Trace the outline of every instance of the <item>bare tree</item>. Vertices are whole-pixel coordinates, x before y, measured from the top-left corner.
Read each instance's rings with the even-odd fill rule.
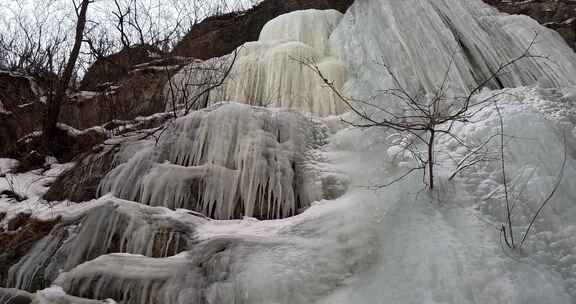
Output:
[[[521,236],[522,236],[521,240],[518,244],[515,240],[514,224],[512,218],[514,205],[518,202],[513,202],[510,193],[510,188],[507,176],[505,157],[505,148],[504,139],[505,135],[503,118],[499,106],[495,103],[495,108],[499,118],[500,130],[500,163],[503,182],[503,188],[506,210],[506,225],[502,223],[500,231],[504,239],[506,246],[511,249],[521,249],[530,233],[534,224],[544,209],[550,202],[558,190],[563,179],[567,161],[567,153],[568,151],[565,134],[563,136],[563,145],[564,147],[563,158],[557,178],[551,190],[542,201],[530,219],[530,221]]]
[[[18,1],[15,7],[1,8],[7,13],[0,23],[0,67],[7,70],[24,72],[28,74],[36,75],[48,72],[53,72],[50,67],[59,68],[62,60],[60,50],[64,49],[67,38],[66,31],[68,31],[64,17],[59,17],[55,20],[50,18],[54,8],[54,0],[49,0],[41,5],[31,10]]]
[[[68,59],[63,72],[59,79],[54,93],[49,95],[46,112],[44,117],[43,132],[43,140],[44,148],[48,151],[52,151],[52,143],[56,135],[58,119],[62,102],[66,97],[66,93],[73,75],[82,44],[87,17],[88,6],[95,0],[83,0],[78,6],[74,2],[77,19],[74,45]]]
[[[413,172],[421,170],[426,178],[429,190],[435,189],[435,168],[436,157],[435,146],[438,136],[445,135],[453,138],[465,146],[465,141],[457,136],[453,131],[454,124],[458,122],[463,123],[469,122],[479,109],[487,105],[494,96],[483,100],[475,100],[475,94],[494,81],[509,67],[524,59],[531,58],[538,58],[547,59],[547,57],[535,55],[530,52],[536,40],[536,36],[524,51],[518,56],[499,66],[490,76],[469,91],[466,96],[449,97],[447,93],[449,82],[449,73],[455,60],[453,55],[442,81],[432,94],[423,93],[413,94],[405,87],[388,66],[384,66],[392,80],[394,87],[382,90],[381,94],[390,97],[398,102],[399,111],[383,108],[372,102],[347,97],[335,87],[333,83],[325,77],[319,67],[310,61],[302,60],[297,60],[313,70],[321,79],[324,84],[355,114],[360,118],[360,122],[346,122],[353,126],[363,128],[379,127],[409,134],[418,140],[415,144],[420,143],[425,145],[426,151],[419,153],[411,149],[411,145],[406,146],[407,150],[417,161],[418,165],[407,172],[394,182],[402,179]]]
[[[191,64],[184,68],[179,74],[177,83],[168,75],[167,91],[166,93],[168,106],[171,110],[174,118],[178,117],[178,109],[182,110],[182,114],[186,115],[194,110],[208,106],[211,95],[216,90],[224,85],[230,76],[238,57],[239,48],[230,55],[206,61],[198,61]],[[170,74],[166,67],[166,75]]]

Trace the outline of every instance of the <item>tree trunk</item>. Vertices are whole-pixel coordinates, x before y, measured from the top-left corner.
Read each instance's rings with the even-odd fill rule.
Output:
[[[57,125],[62,101],[66,98],[66,93],[75,68],[80,51],[86,22],[87,10],[91,0],[83,0],[80,6],[78,14],[78,20],[76,26],[76,33],[74,45],[67,62],[65,68],[61,77],[56,85],[56,89],[47,102],[47,106],[44,118],[43,127],[43,144],[46,152],[55,152],[58,148],[54,143],[57,131]]]
[[[430,132],[430,136],[428,144],[428,161],[429,181],[429,186],[431,191],[434,187],[434,149],[435,131],[436,130],[432,129],[428,132]]]

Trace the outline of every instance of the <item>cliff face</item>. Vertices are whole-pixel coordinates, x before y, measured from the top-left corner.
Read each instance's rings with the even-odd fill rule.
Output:
[[[103,84],[119,82],[128,75],[130,71],[134,69],[134,66],[155,60],[161,57],[162,52],[156,48],[148,45],[137,45],[106,57],[98,59],[88,70],[80,85],[80,90],[91,91],[98,91],[103,89]]]
[[[40,100],[46,89],[45,83],[33,77],[4,71],[0,71],[0,156],[16,146],[17,139],[40,128],[42,120],[42,113],[44,105]]]
[[[570,0],[534,0],[530,1],[520,0],[485,0],[483,1],[497,8],[501,11],[511,14],[522,14],[527,15],[535,19],[542,24],[559,32],[572,48],[576,48],[576,1]]]
[[[98,61],[90,68],[81,85],[81,90],[101,91],[93,97],[89,95],[74,98],[63,106],[63,122],[81,129],[105,123],[113,119],[131,119],[139,115],[147,115],[163,109],[161,90],[167,79],[163,69],[150,70],[146,73],[133,73],[150,62],[158,61],[159,51],[147,46],[139,46],[128,52],[124,51]],[[177,61],[179,56],[203,60],[228,54],[245,42],[258,40],[260,31],[268,21],[280,15],[293,11],[313,8],[320,9],[334,9],[345,12],[355,0],[267,0],[247,11],[210,17],[196,25],[189,32],[176,46],[172,53],[167,55]],[[535,1],[503,0],[483,0],[504,12],[512,14],[525,14],[534,18],[543,24],[558,31],[572,47],[576,46],[576,2],[567,0],[541,0]],[[118,87],[113,95],[102,92],[111,87]],[[172,75],[177,69],[167,75]],[[175,66],[182,66],[181,62]]]
[[[81,129],[103,124],[115,119],[128,120],[140,115],[148,115],[163,110],[162,89],[168,78],[188,61],[182,57],[198,59],[207,59],[228,54],[247,41],[256,41],[263,26],[270,20],[280,15],[293,11],[313,8],[320,9],[334,9],[344,12],[355,1],[351,0],[268,0],[247,11],[210,17],[193,27],[189,33],[180,41],[171,54],[160,54],[160,51],[148,46],[138,46],[98,60],[90,67],[79,88],[84,91],[95,91],[95,93],[74,94],[63,106],[61,118],[62,122]]]
[[[222,56],[231,52],[245,42],[258,40],[259,32],[267,21],[279,15],[296,10],[313,8],[322,9],[336,9],[344,13],[354,0],[268,0],[248,11],[211,17],[196,25],[174,49],[173,55],[192,57],[199,59],[205,59]],[[557,31],[562,35],[572,48],[576,48],[576,2],[569,0],[535,0],[531,1],[517,0],[483,0],[487,3],[497,8],[501,11],[511,14],[522,14],[530,16],[546,26]]]
[[[177,45],[171,54],[159,54],[159,50],[146,46],[138,46],[129,52],[125,51],[97,61],[89,70],[81,84],[81,89],[97,93],[77,94],[70,97],[63,105],[61,118],[63,122],[77,128],[82,129],[104,124],[114,119],[132,119],[140,115],[148,115],[164,109],[161,90],[167,79],[187,63],[187,59],[176,57],[181,56],[199,59],[217,57],[230,53],[239,46],[248,41],[256,41],[265,23],[278,16],[292,11],[312,8],[321,9],[334,9],[344,12],[353,4],[354,0],[267,0],[247,11],[211,17],[196,25],[190,31]],[[17,139],[39,128],[43,105],[26,77],[16,77],[2,73],[0,77],[0,99],[2,103],[0,114],[0,134],[0,153],[8,147],[13,145]],[[483,0],[487,3],[508,14],[525,14],[560,33],[572,48],[576,48],[576,1],[566,0],[534,0],[530,1],[510,0]]]
[[[198,59],[205,59],[222,56],[230,53],[245,42],[258,40],[259,33],[265,24],[270,20],[278,16],[295,10],[314,9],[335,9],[341,12],[345,12],[350,5],[355,1],[352,0],[268,0],[245,12],[233,13],[217,16],[210,17],[193,27],[191,31],[178,43],[173,51],[173,55],[191,57]]]

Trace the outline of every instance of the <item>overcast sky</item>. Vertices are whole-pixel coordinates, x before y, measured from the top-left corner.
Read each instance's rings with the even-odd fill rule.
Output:
[[[69,47],[73,42],[74,29],[76,18],[74,9],[73,0],[0,0],[0,35],[7,37],[18,35],[20,40],[27,31],[33,40],[41,36],[43,41],[49,41],[52,36],[68,36],[67,43]],[[123,6],[127,6],[133,1],[137,1],[140,13],[145,11],[150,18],[139,18],[143,28],[150,29],[150,25],[155,28],[149,32],[165,32],[169,29],[173,29],[177,22],[181,22],[183,32],[195,21],[199,21],[208,15],[246,9],[262,0],[117,0]],[[115,28],[117,20],[112,12],[116,10],[114,0],[97,0],[89,6],[87,30],[92,37],[97,37],[103,33],[116,39],[120,36]],[[81,60],[90,61],[85,55]],[[137,42],[133,32],[132,41]],[[74,0],[78,3],[82,0]]]

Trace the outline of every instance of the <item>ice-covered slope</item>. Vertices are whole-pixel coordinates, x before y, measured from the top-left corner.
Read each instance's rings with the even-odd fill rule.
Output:
[[[575,176],[573,157],[561,193],[539,223],[523,255],[504,249],[498,230],[504,208],[500,196],[490,200],[483,194],[500,189],[497,167],[488,163],[466,173],[451,183],[443,181],[440,200],[429,198],[418,175],[386,188],[365,188],[371,185],[393,179],[402,172],[401,161],[385,152],[396,144],[388,139],[395,133],[374,129],[363,130],[348,128],[337,132],[323,152],[325,170],[343,172],[352,180],[351,190],[339,199],[319,202],[300,215],[282,220],[198,221],[194,224],[195,242],[191,250],[168,258],[154,258],[137,255],[119,254],[105,255],[83,264],[61,275],[55,284],[71,295],[101,299],[110,298],[127,303],[187,303],[191,298],[200,303],[415,303],[569,304],[574,303],[572,261],[576,243],[573,237],[574,209],[570,195]],[[548,172],[531,176],[530,185],[539,185],[544,190],[530,189],[516,206],[515,221],[519,229],[525,225],[524,216],[534,208],[533,195],[546,192],[550,184],[542,179],[553,180],[559,162],[541,145],[556,146],[561,140],[552,123],[538,109],[547,104],[549,110],[562,108],[560,101],[520,87],[516,92],[520,98],[501,102],[502,111],[506,114],[506,127],[510,135],[519,137],[522,133],[545,136],[544,140],[526,138],[519,146],[510,144],[510,176],[518,176],[521,172],[531,168]],[[498,127],[494,109],[486,109],[475,127],[458,129],[472,138],[481,139]],[[437,147],[456,156],[460,153],[457,145],[446,139]],[[441,159],[447,173],[456,168],[448,156]],[[136,205],[125,201],[109,202],[122,209]],[[180,211],[171,216],[185,218],[187,213]],[[533,123],[518,128],[528,118]],[[149,213],[148,207],[143,207],[143,214]]]
[[[190,248],[189,244],[196,224],[203,223],[204,219],[195,216],[183,211],[176,212],[161,208],[154,208],[115,199],[103,198],[99,200],[74,206],[65,205],[55,206],[53,210],[38,208],[34,215],[49,217],[51,213],[60,214],[62,221],[53,228],[50,234],[36,244],[36,249],[9,268],[6,284],[11,287],[32,291],[45,288],[63,271],[68,271],[85,262],[109,253],[130,253],[159,258],[175,255]]]
[[[350,187],[355,190],[352,200],[372,207],[379,242],[375,243],[378,259],[371,269],[347,281],[347,285],[319,303],[518,303],[576,303],[574,262],[576,243],[573,233],[576,221],[576,206],[574,202],[574,182],[576,178],[576,162],[572,151],[568,158],[563,179],[558,191],[539,219],[522,252],[511,252],[505,245],[499,230],[506,219],[501,170],[497,161],[482,162],[459,175],[453,181],[447,181],[466,151],[454,138],[446,137],[436,146],[439,156],[437,160],[440,189],[432,197],[425,192],[420,175],[412,176],[390,187],[380,188],[374,186],[391,181],[406,171],[406,160],[392,153],[399,143],[394,141],[400,134],[374,129],[360,130],[350,129],[339,132],[331,142],[341,170],[346,170],[354,184]],[[499,105],[504,116],[504,126],[509,140],[506,148],[507,174],[512,181],[510,191],[514,205],[512,217],[517,239],[521,237],[528,223],[544,198],[552,191],[562,164],[563,130],[569,141],[573,141],[575,99],[561,92],[521,87],[509,91],[510,95],[499,95]],[[478,114],[476,123],[465,126],[460,124],[455,127],[457,134],[471,141],[481,142],[499,132],[499,120],[495,107],[488,107]],[[498,141],[490,143],[491,151],[498,151]],[[507,91],[492,91],[483,94],[497,95]],[[568,143],[570,152],[575,145]],[[364,186],[373,186],[367,190],[362,190]]]

